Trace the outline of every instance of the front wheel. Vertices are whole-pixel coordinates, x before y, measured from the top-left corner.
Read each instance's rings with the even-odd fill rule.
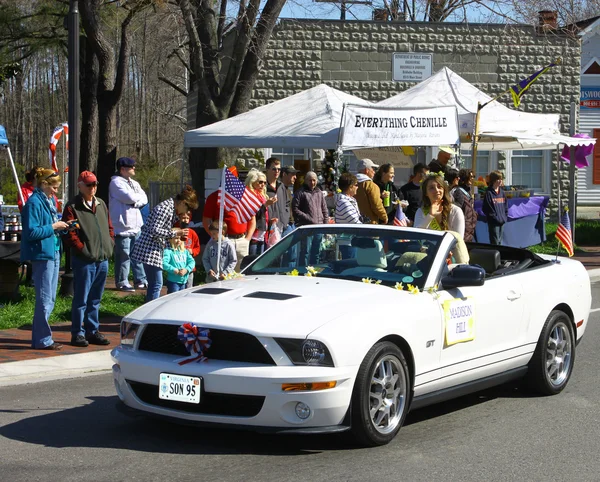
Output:
[[[571,375],[575,358],[575,339],[573,326],[568,316],[563,311],[552,311],[546,321],[530,364],[527,377],[530,384],[535,390],[544,395],[552,395],[560,393],[566,387]]]
[[[363,445],[370,446],[386,445],[396,436],[402,425],[408,411],[411,389],[409,371],[404,355],[396,345],[390,342],[381,342],[374,345],[368,352],[359,369],[352,397],[352,432],[357,441]]]

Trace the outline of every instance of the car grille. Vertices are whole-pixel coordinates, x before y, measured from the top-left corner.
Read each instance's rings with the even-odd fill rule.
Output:
[[[135,394],[141,401],[150,405],[192,413],[216,415],[244,417],[252,417],[257,415],[262,408],[265,397],[261,396],[238,395],[204,392],[201,393],[201,402],[196,404],[160,399],[158,395],[159,387],[155,385],[127,380],[127,382]]]
[[[275,365],[272,358],[255,336],[244,333],[226,330],[210,329],[210,337],[213,345],[204,353],[209,359],[244,362],[268,365]],[[143,331],[138,350],[170,354],[184,357],[190,355],[177,337],[179,325],[155,324],[148,324]]]

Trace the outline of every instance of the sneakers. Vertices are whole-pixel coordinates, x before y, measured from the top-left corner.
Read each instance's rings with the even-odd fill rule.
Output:
[[[87,347],[89,344],[85,337],[82,335],[78,335],[76,336],[71,338],[71,344],[72,346],[81,347]]]
[[[134,292],[135,290],[135,288],[129,285],[122,285],[116,288],[120,291],[127,292]]]
[[[135,288],[138,289],[146,289],[148,288],[148,284],[144,282],[145,283],[140,283],[136,284]]]
[[[92,335],[86,337],[87,343],[95,345],[109,345],[110,341],[102,334],[99,332],[97,332]]]
[[[46,350],[50,350],[57,351],[62,349],[62,345],[58,343],[54,342],[52,344],[42,348],[40,349]]]

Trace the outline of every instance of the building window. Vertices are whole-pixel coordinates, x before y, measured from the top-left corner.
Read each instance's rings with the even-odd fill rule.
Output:
[[[299,160],[303,160],[307,159],[307,154],[303,148],[283,147],[273,148],[271,152],[269,157],[275,157],[281,160],[281,166],[294,165],[294,161]]]
[[[488,174],[492,171],[491,160],[491,151],[482,150],[477,152],[477,163],[475,175],[475,178],[483,177],[485,179]],[[472,160],[471,151],[462,150],[461,153],[462,162],[460,164],[461,167],[472,168]]]
[[[539,191],[543,191],[543,162],[544,156],[542,150],[514,150],[512,153],[511,163],[512,169],[512,178],[511,185],[516,186],[522,186]]]

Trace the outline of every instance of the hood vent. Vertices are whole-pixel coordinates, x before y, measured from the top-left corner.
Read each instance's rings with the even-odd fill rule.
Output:
[[[295,298],[300,297],[299,295],[288,294],[284,293],[269,292],[263,291],[257,291],[246,295],[243,297],[252,298],[265,299],[272,300],[283,301]]]
[[[221,288],[212,288],[208,287],[210,288],[202,288],[195,291],[193,292],[196,293],[208,295],[217,295],[232,291],[231,289]]]

